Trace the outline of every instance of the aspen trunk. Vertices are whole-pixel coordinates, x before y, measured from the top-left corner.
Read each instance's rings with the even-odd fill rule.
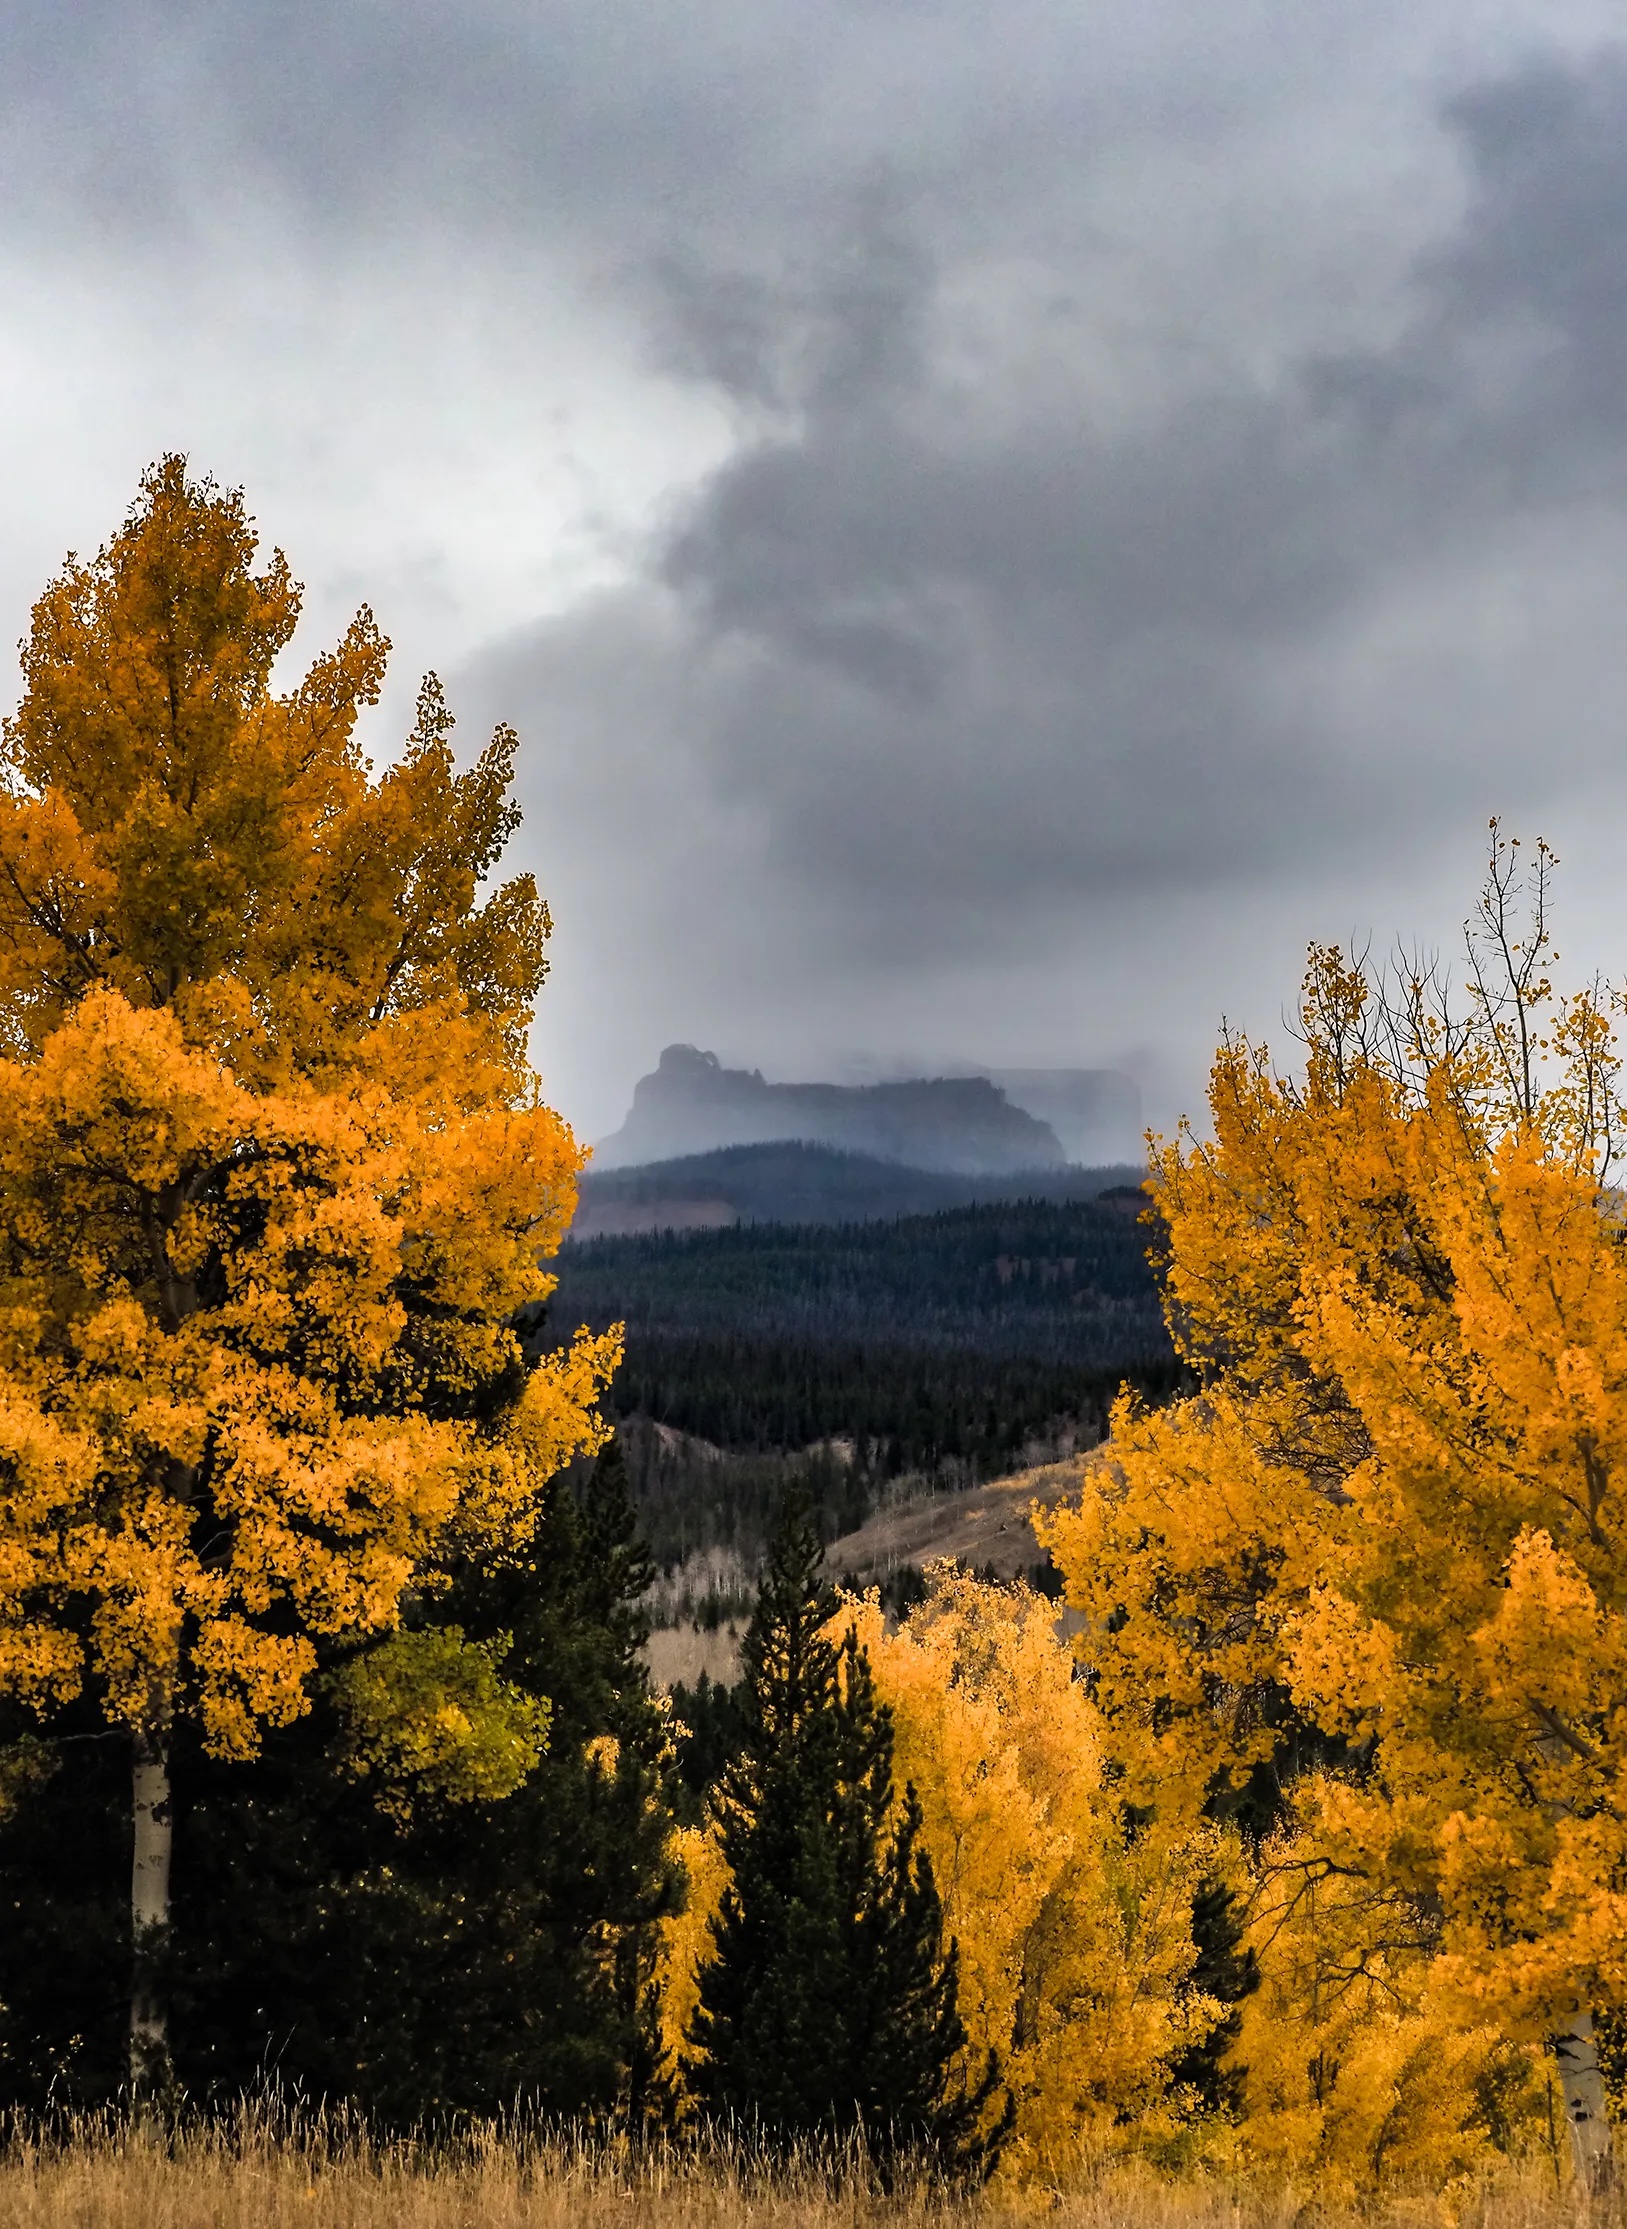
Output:
[[[1554,2041],[1565,2111],[1570,2128],[1576,2187],[1594,2195],[1613,2187],[1614,2163],[1607,2101],[1600,2069],[1591,2013],[1580,2009]]]
[[[132,1940],[132,1979],[130,2013],[130,2081],[135,2096],[150,2095],[167,2087],[169,2064],[167,2017],[161,1989],[161,1968],[169,1930],[172,1827],[167,1740],[145,1729],[136,1732],[133,1745],[133,1854],[131,1900]]]

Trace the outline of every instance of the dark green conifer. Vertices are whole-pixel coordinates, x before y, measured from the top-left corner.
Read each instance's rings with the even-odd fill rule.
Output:
[[[672,1710],[677,1730],[676,1742],[678,1785],[675,1798],[682,1822],[689,1825],[699,1824],[704,1817],[707,1801],[729,1758],[739,1749],[742,1737],[739,1690],[712,1680],[703,1668],[693,1688],[677,1683],[671,1691]]]
[[[504,1640],[503,1677],[552,1704],[548,1746],[528,1781],[502,1802],[449,1806],[423,1801],[405,1821],[381,1815],[367,1787],[328,1772],[318,1738],[297,1727],[239,1775],[205,1765],[182,1823],[193,1852],[178,1989],[203,2052],[185,2072],[194,2092],[238,2088],[266,2061],[308,2094],[354,2097],[385,2122],[499,2109],[519,2098],[556,2114],[641,2117],[648,2102],[657,2032],[649,1992],[659,1919],[675,1905],[680,1884],[669,1858],[664,1724],[639,1653],[646,1631],[639,1600],[650,1579],[614,1442],[579,1489],[555,1480],[526,1547],[457,1565],[425,1611],[478,1641]]]
[[[657,2030],[650,1987],[659,1922],[681,1889],[670,1856],[665,1724],[640,1656],[647,1571],[616,1447],[610,1446],[578,1494],[563,1477],[550,1486],[534,1536],[522,1551],[463,1563],[423,1610],[481,1640],[507,1639],[503,1676],[552,1703],[549,1745],[531,1778],[500,1803],[416,1806],[407,1820],[382,1814],[369,1787],[339,1771],[321,1696],[312,1719],[272,1733],[254,1764],[212,1762],[187,1744],[176,1756],[177,1832],[186,1854],[173,1948],[172,1999],[181,2010],[179,2075],[192,2098],[230,2097],[270,2076],[308,2097],[352,2098],[385,2124],[501,2110],[520,2099],[556,2114],[642,2119],[651,2101]],[[68,1718],[21,1802],[0,1823],[0,2106],[105,2099],[121,2080],[119,1987],[129,1856],[118,1800],[116,1748]]]
[[[877,1701],[868,1661],[852,1630],[838,1648],[821,1631],[835,1604],[820,1575],[821,1548],[805,1502],[798,1497],[783,1512],[743,1650],[743,1747],[724,1772],[713,1801],[732,1878],[714,1926],[715,1956],[701,1971],[690,2080],[711,2114],[779,2144],[860,2130],[878,2160],[920,2150],[954,2171],[989,2163],[1006,2127],[982,2133],[998,2070],[968,2088],[955,2071],[966,2036],[956,2008],[957,1953],[944,1947],[942,1912],[927,1854],[918,1847],[920,1811],[911,1788],[894,1818],[891,1714]]]
[[[1190,1978],[1194,1988],[1226,2005],[1226,2013],[1203,2040],[1188,2047],[1170,2066],[1171,2081],[1190,2089],[1203,2111],[1234,2117],[1241,2111],[1247,2070],[1229,2057],[1241,2030],[1241,2002],[1258,1988],[1260,1977],[1255,1951],[1243,1947],[1244,1923],[1236,1891],[1220,1878],[1204,1880],[1193,1901],[1191,1931],[1198,1955]]]

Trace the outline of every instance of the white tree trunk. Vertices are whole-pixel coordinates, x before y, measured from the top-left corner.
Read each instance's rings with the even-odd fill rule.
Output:
[[[1565,2111],[1570,2130],[1577,2188],[1597,2194],[1611,2187],[1615,2173],[1607,2100],[1600,2070],[1591,2013],[1580,2009],[1555,2041]]]
[[[160,1984],[160,1966],[169,1930],[172,1829],[167,1745],[161,1737],[138,1730],[133,1751],[132,1982],[130,2017],[130,2070],[132,2089],[139,2096],[166,2087],[169,2069],[167,2022]]]

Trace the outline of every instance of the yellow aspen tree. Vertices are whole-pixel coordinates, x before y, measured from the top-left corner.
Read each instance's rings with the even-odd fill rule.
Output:
[[[550,923],[529,876],[488,885],[517,817],[507,798],[516,740],[506,729],[460,774],[439,685],[426,681],[406,750],[375,778],[355,739],[358,712],[378,699],[388,647],[366,609],[286,693],[271,678],[298,619],[301,593],[280,553],[255,571],[256,535],[242,500],[166,458],[147,472],[127,521],[92,560],[70,557],[38,601],[22,651],[23,693],[0,754],[0,1685],[45,1712],[88,1689],[133,1755],[132,2078],[162,2080],[168,2043],[156,1976],[169,1916],[169,1745],[184,1713],[216,1756],[251,1757],[261,1731],[306,1711],[319,1642],[386,1637],[452,1541],[523,1530],[546,1478],[603,1434],[593,1405],[616,1355],[605,1338],[529,1363],[515,1327],[552,1289],[541,1267],[568,1223],[581,1151],[542,1100],[524,1048]],[[528,1771],[547,1729],[447,1632],[413,1655],[403,1634],[351,1715],[396,1753],[433,1759],[452,1793],[500,1794]],[[388,1692],[422,1722],[411,1738],[379,1732]]]
[[[1169,2062],[1211,2029],[1223,2009],[1191,1987],[1193,1894],[1216,1864],[1220,1838],[1212,1827],[1125,1831],[1122,1791],[1104,1783],[1099,1718],[1056,1627],[1055,1606],[1025,1588],[992,1585],[939,1565],[926,1600],[889,1633],[876,1596],[846,1603],[830,1631],[855,1624],[894,1722],[899,1772],[917,1789],[924,1837],[959,1956],[959,2003],[974,2067],[996,2052],[1016,2113],[1001,2172],[1015,2180],[1066,2172],[1087,2145],[1112,2144],[1127,2124],[1140,2142],[1169,2127]]]
[[[1246,2070],[1247,2111],[1236,2137],[1238,2159],[1250,2172],[1313,2182],[1320,2196],[1335,2202],[1394,2183],[1443,2185],[1492,2165],[1498,2152],[1539,2134],[1543,2093],[1534,2050],[1509,2043],[1492,2024],[1470,2025],[1432,1993],[1431,1931],[1421,1930],[1399,1891],[1389,1927],[1376,1927],[1372,1884],[1331,1864],[1312,1840],[1290,1827],[1270,1837],[1257,1855],[1249,1932],[1261,1984],[1243,2003],[1236,2055]]]
[[[698,2109],[684,2078],[690,2026],[699,2002],[699,1975],[712,1951],[712,1926],[732,1874],[721,1849],[715,1820],[702,1825],[674,1827],[668,1846],[671,1858],[682,1869],[685,1885],[682,1908],[661,1922],[655,1975],[660,2007],[660,2036],[666,2064],[680,2113],[691,2120]]]
[[[1547,852],[1523,878],[1516,849],[1494,830],[1492,870],[1470,940],[1470,1005],[1457,1016],[1423,979],[1386,984],[1332,951],[1313,950],[1302,1014],[1306,1069],[1289,1079],[1243,1041],[1223,1044],[1212,1083],[1213,1142],[1180,1140],[1157,1156],[1153,1187],[1164,1226],[1170,1323],[1203,1388],[1161,1416],[1120,1404],[1108,1461],[1050,1531],[1117,1746],[1186,1811],[1280,1755],[1287,1725],[1313,1729],[1325,1759],[1292,1793],[1306,1846],[1365,1903],[1373,1952],[1428,1925],[1432,1992],[1467,2024],[1555,2039],[1579,2181],[1596,2188],[1610,2173],[1610,2140],[1591,2017],[1627,1990],[1627,1763],[1627,1278],[1620,1199],[1608,1180],[1617,1138],[1610,1004],[1598,990],[1562,1000],[1550,982]]]

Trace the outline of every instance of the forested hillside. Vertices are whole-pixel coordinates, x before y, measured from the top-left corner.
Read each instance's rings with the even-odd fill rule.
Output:
[[[667,1228],[719,1227],[737,1222],[829,1224],[919,1216],[980,1204],[1031,1200],[1076,1201],[1096,1198],[1108,1189],[1139,1183],[1142,1170],[1128,1165],[1059,1167],[1008,1174],[971,1175],[918,1167],[802,1140],[744,1144],[627,1168],[592,1166],[582,1175],[574,1233],[579,1239]]]
[[[602,1327],[621,1319],[638,1336],[742,1334],[827,1344],[845,1341],[1041,1358],[1075,1368],[1137,1366],[1170,1352],[1147,1250],[1143,1195],[1127,1189],[1096,1200],[1065,1203],[1032,1200],[839,1227],[765,1225],[569,1242],[558,1257],[559,1287],[549,1310],[553,1320]]]
[[[831,1534],[861,1523],[883,1486],[905,1474],[969,1485],[1011,1469],[1031,1453],[1098,1437],[1119,1384],[1127,1379],[1157,1396],[1172,1390],[1177,1373],[1147,1252],[1143,1194],[1126,1188],[1089,1201],[1021,1201],[842,1227],[764,1225],[569,1242],[560,1255],[551,1324],[627,1325],[627,1353],[610,1398],[622,1418],[649,1420],[623,1433],[654,1549],[667,1564],[719,1545],[752,1555],[791,1462],[804,1471]]]

